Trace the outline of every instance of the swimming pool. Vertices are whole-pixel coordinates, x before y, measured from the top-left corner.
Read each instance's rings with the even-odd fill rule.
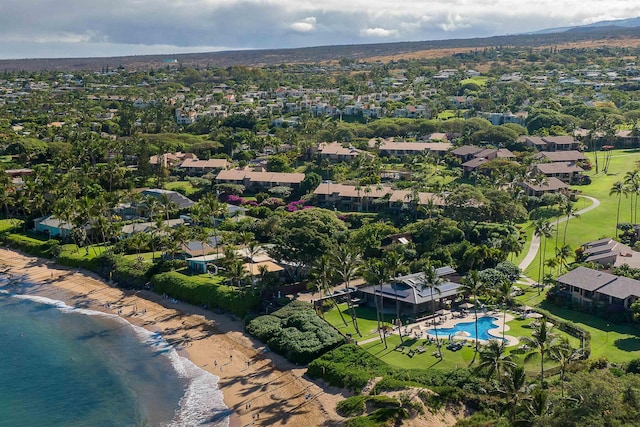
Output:
[[[453,328],[437,328],[438,338],[453,336],[458,332],[463,331],[469,334],[468,338],[475,339],[475,322],[464,322],[456,324]],[[478,339],[482,340],[499,339],[503,339],[496,336],[490,335],[487,330],[499,328],[495,323],[499,318],[488,316],[484,316],[479,318],[478,319]],[[435,331],[431,329],[426,332],[431,335],[435,335]]]

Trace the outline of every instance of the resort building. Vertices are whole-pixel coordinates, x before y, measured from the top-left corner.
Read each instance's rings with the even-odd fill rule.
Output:
[[[640,253],[633,251],[631,247],[616,241],[610,238],[605,238],[600,240],[584,243],[581,248],[585,262],[592,262],[607,267],[618,267],[625,264],[633,268],[640,268]]]
[[[319,157],[323,159],[328,159],[332,161],[351,161],[361,155],[365,155],[369,157],[373,157],[373,155],[362,150],[356,149],[351,144],[346,145],[338,142],[324,142],[319,144],[317,152]]]
[[[602,305],[611,307],[615,310],[616,305],[619,309],[628,309],[640,296],[640,281],[625,277],[618,276],[604,272],[584,267],[578,267],[555,279],[557,283],[560,287],[571,299],[573,303],[588,307],[595,305]]]
[[[424,285],[424,273],[422,272],[397,277],[389,283],[378,286],[359,287],[358,290],[367,305],[376,307],[376,299],[382,297],[384,306],[390,311],[395,312],[397,302],[401,313],[415,315],[444,307],[446,303],[452,301],[462,290],[462,285],[453,280],[458,280],[457,272],[452,268],[447,266],[436,269],[436,275],[444,281],[432,291]]]
[[[384,156],[404,157],[409,155],[426,154],[431,153],[439,155],[444,155],[452,146],[452,144],[448,142],[414,142],[396,141],[391,138],[381,140],[377,138],[369,140],[368,145],[372,148],[377,148],[379,155]]]
[[[305,177],[305,173],[287,173],[275,172],[255,171],[244,169],[232,169],[230,170],[223,170],[216,176],[215,180],[217,184],[224,183],[243,185],[246,189],[256,191],[267,190],[274,187],[281,186],[285,186],[297,189]]]
[[[191,200],[185,196],[175,191],[160,189],[149,189],[142,191],[142,196],[151,196],[157,199],[161,199],[165,194],[169,200],[175,204],[179,210],[183,210],[191,207],[196,203]]]
[[[539,197],[546,193],[553,193],[562,191],[566,191],[569,187],[568,184],[555,177],[549,177],[545,182],[535,183],[530,182],[526,181],[521,184],[525,191],[528,196],[534,196]]]

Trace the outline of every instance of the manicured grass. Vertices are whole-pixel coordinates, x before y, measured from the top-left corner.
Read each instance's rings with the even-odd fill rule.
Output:
[[[129,259],[135,261],[137,260],[139,255],[143,260],[145,262],[152,262],[153,258],[152,259],[153,253],[151,252],[146,252],[144,253],[140,253],[140,255],[134,254],[124,255],[124,258]],[[162,253],[161,251],[156,251],[155,255],[157,259]]]
[[[186,195],[187,197],[197,191],[190,182],[186,181],[177,181],[175,182],[169,182],[164,185],[165,189],[173,191],[178,191]]]
[[[334,308],[324,313],[325,320],[336,328],[344,335],[349,334],[353,337],[354,341],[358,342],[378,336],[376,313],[375,309],[368,307],[356,307],[356,316],[359,329],[363,337],[359,337],[354,328],[350,312],[347,308],[347,303],[339,304],[340,310],[348,324],[346,327],[337,310]],[[388,314],[384,316],[388,324],[394,316]]]
[[[0,232],[9,231],[20,228],[21,227],[22,227],[23,220],[9,219],[3,219],[1,220],[0,221]]]
[[[633,325],[623,325],[611,323],[604,319],[591,315],[559,307],[545,302],[540,306],[553,314],[564,319],[572,321],[577,325],[588,331],[591,335],[591,358],[606,357],[610,362],[621,363],[627,362],[640,356],[640,328]]]
[[[460,81],[460,85],[463,85],[467,83],[474,83],[480,86],[480,87],[484,87],[489,79],[488,77],[484,76],[475,76]]]

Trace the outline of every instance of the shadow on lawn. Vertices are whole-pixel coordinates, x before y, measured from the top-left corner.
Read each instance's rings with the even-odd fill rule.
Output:
[[[615,340],[614,345],[620,350],[629,352],[634,351],[640,351],[640,338],[634,337],[628,337],[630,338],[619,339]]]

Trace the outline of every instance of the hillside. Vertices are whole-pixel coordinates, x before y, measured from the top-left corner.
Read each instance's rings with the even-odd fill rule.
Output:
[[[511,35],[481,38],[352,45],[321,46],[304,48],[234,51],[165,55],[150,55],[111,57],[0,60],[0,69],[7,71],[36,71],[45,70],[66,71],[99,70],[105,67],[123,66],[127,68],[142,69],[166,67],[168,58],[177,60],[179,64],[190,66],[205,66],[226,67],[234,65],[256,66],[271,65],[286,63],[319,63],[346,58],[359,60],[376,59],[387,60],[405,57],[422,58],[445,56],[460,52],[487,47],[520,46],[543,47],[547,46],[564,47],[592,47],[605,44],[615,46],[640,47],[640,36],[637,28],[603,27],[591,27],[582,31],[568,31],[560,33]]]

